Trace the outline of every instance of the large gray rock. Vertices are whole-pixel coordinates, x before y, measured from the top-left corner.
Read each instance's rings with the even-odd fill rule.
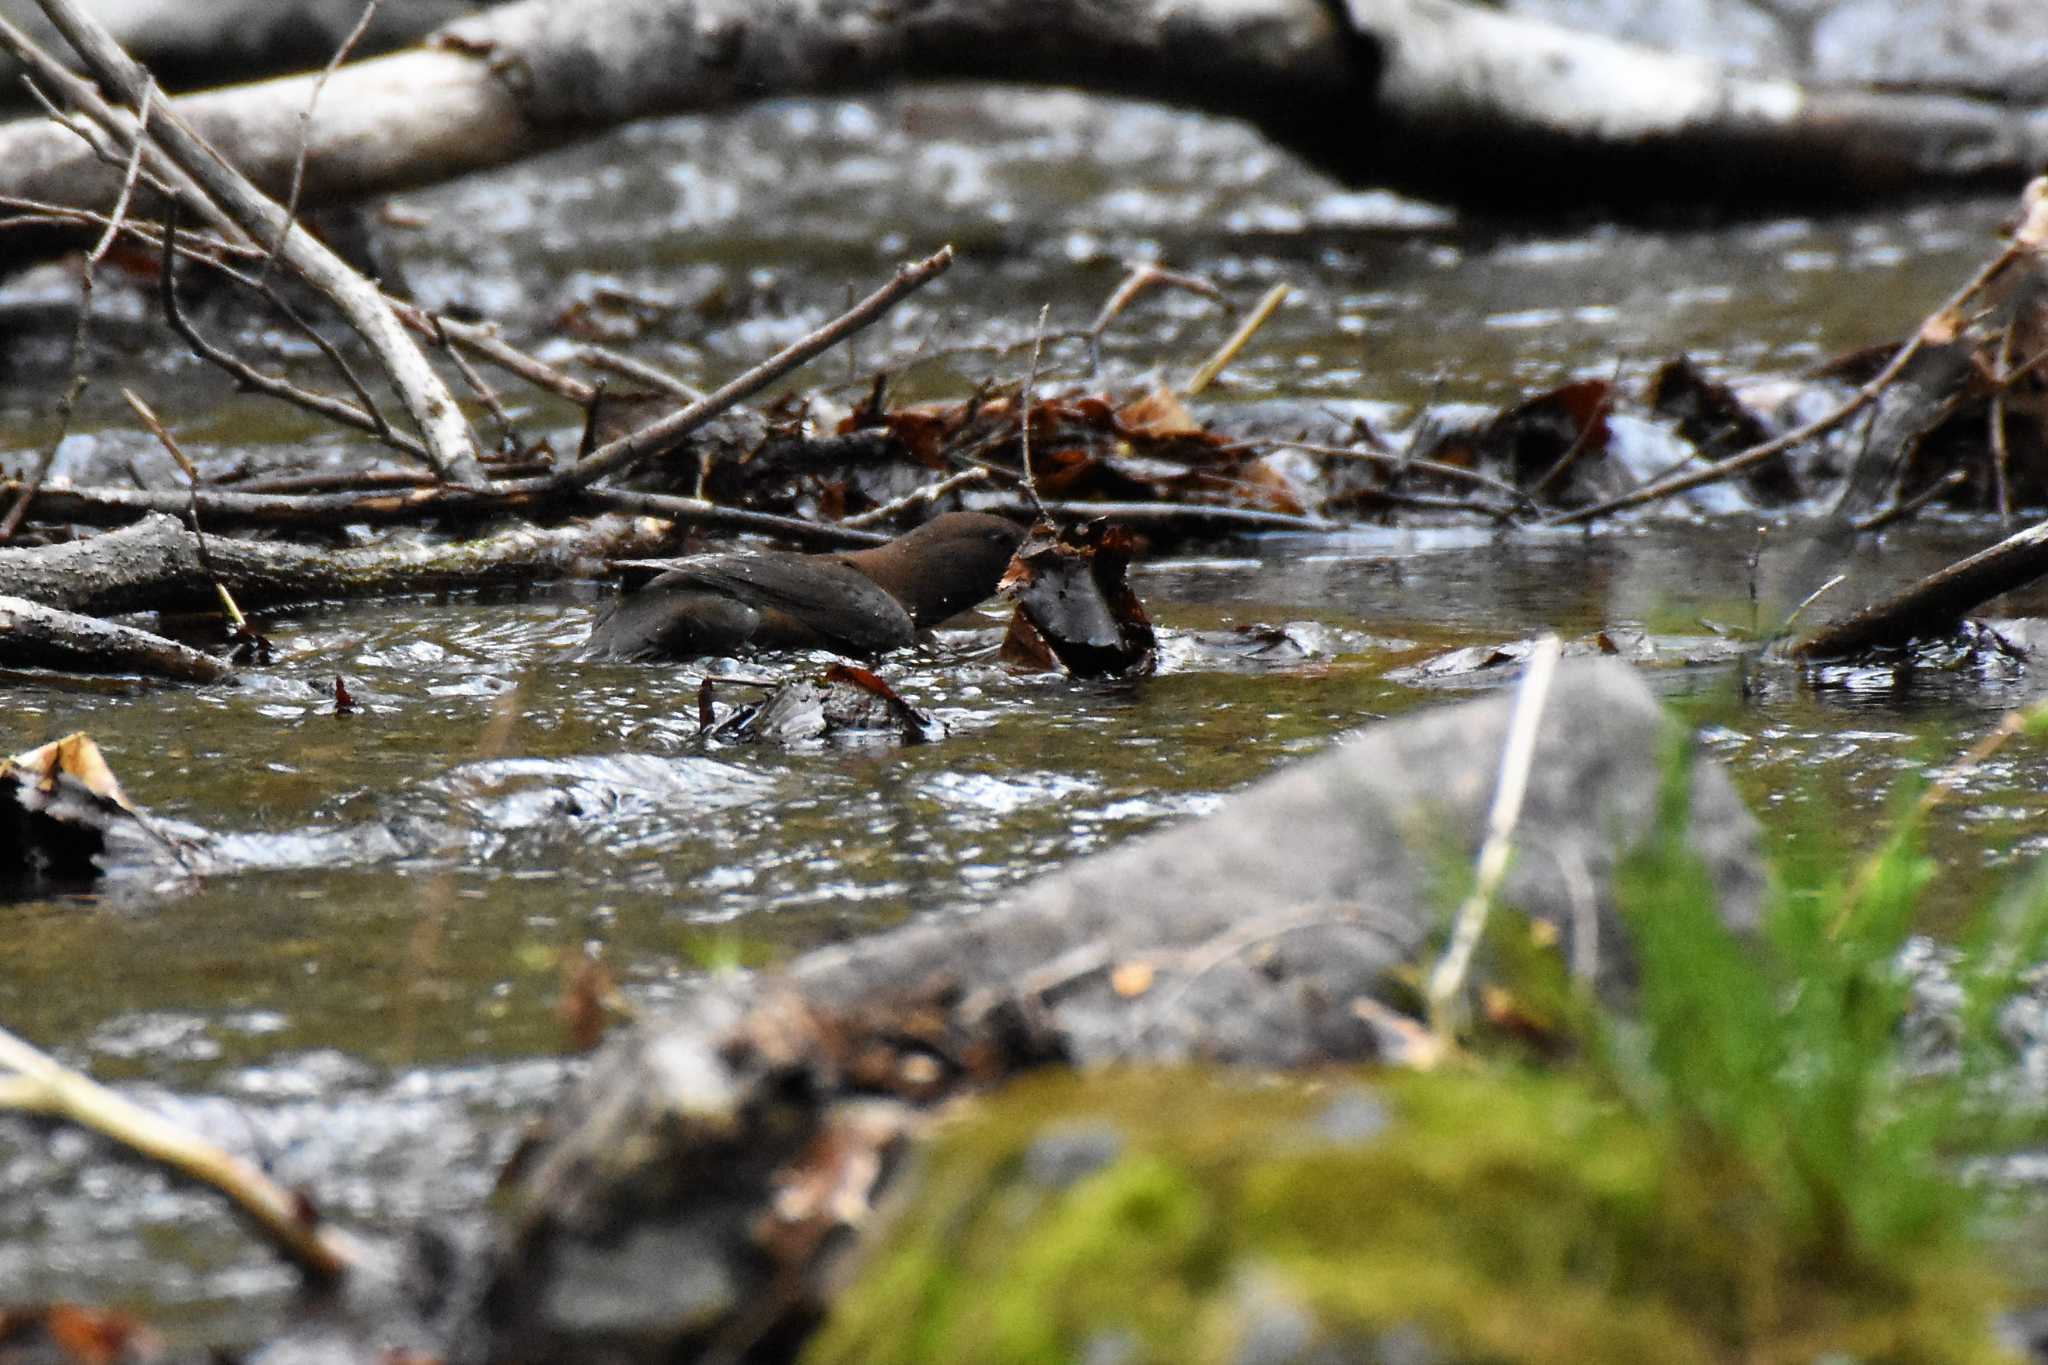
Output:
[[[1447,899],[1477,853],[1497,778],[1513,697],[1505,694],[1377,725],[1322,756],[1287,769],[1232,797],[1210,816],[1139,839],[1038,880],[995,909],[946,917],[800,959],[788,973],[808,1003],[840,1010],[941,978],[969,996],[1004,997],[1041,982],[1032,1006],[1046,1011],[1061,1046],[1077,1061],[1202,1059],[1279,1066],[1371,1054],[1370,1029],[1349,1006],[1360,995],[1383,995],[1386,969],[1411,963],[1451,909]],[[1647,832],[1675,729],[1635,671],[1614,660],[1590,660],[1562,666],[1545,712],[1502,904],[1555,926],[1567,962],[1597,964],[1598,982],[1611,1001],[1624,998],[1633,974],[1609,885],[1616,860]],[[1752,819],[1718,766],[1695,767],[1692,835],[1719,888],[1724,916],[1744,930],[1756,924],[1763,888]],[[1118,991],[1111,969],[1142,963],[1153,983],[1136,996]]]

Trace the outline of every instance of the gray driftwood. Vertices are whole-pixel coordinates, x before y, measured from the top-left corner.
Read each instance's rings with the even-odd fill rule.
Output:
[[[364,0],[97,0],[93,8],[126,50],[149,66],[170,89],[269,75],[278,71],[317,67],[329,60],[364,14]],[[476,7],[468,0],[381,0],[352,53],[363,58],[420,40],[440,25]],[[31,0],[0,0],[0,13],[46,43],[62,43]],[[0,53],[0,106],[32,108],[16,82],[22,68],[12,58]]]
[[[155,513],[128,527],[82,541],[33,549],[0,549],[0,593],[80,612],[117,613],[218,603],[212,587],[216,578],[245,605],[317,598],[355,597],[545,580],[591,573],[606,559],[665,553],[674,546],[673,532],[663,524],[614,516],[558,527],[514,527],[479,539],[340,550],[209,535],[203,563],[196,538],[184,524],[167,514]]]
[[[326,86],[311,123],[304,203],[310,207],[429,183],[511,161],[634,118],[725,109],[768,96],[873,89],[900,81],[959,77],[1057,83],[1196,107],[1244,119],[1347,180],[1390,184],[1448,198],[1529,209],[1842,196],[2021,176],[2048,156],[2048,114],[1990,98],[1804,86],[1789,77],[1733,74],[1702,58],[1679,56],[1453,0],[981,0],[624,0],[598,7],[575,0],[524,0],[459,20],[420,47],[344,66]],[[176,107],[259,184],[279,195],[290,177],[312,75],[186,97]],[[109,201],[115,177],[61,128],[29,119],[0,127],[0,194],[78,205]]]
[[[226,681],[235,671],[228,662],[153,633],[49,607],[17,597],[0,595],[0,666],[20,668],[45,667],[70,672],[138,674],[187,682],[210,683]]]
[[[1412,1002],[1397,973],[1423,957],[1447,903],[1447,871],[1468,863],[1481,837],[1512,701],[1503,695],[1384,724],[1230,798],[1214,813],[1054,873],[993,908],[954,914],[796,960],[784,973],[707,989],[680,1014],[646,1023],[615,1043],[542,1129],[514,1182],[515,1206],[468,1345],[471,1356],[501,1361],[682,1359],[703,1348],[737,1359],[761,1334],[785,1331],[810,1311],[820,1248],[842,1229],[807,1191],[830,1189],[830,1210],[863,1208],[924,1106],[1036,1064],[1198,1058],[1272,1066],[1378,1056],[1391,1012]],[[1604,994],[1626,994],[1629,955],[1610,894],[1615,860],[1646,830],[1664,772],[1673,723],[1628,666],[1601,659],[1564,665],[1545,713],[1504,904],[1557,927],[1567,959],[1594,966]],[[1692,834],[1734,926],[1753,925],[1763,891],[1754,824],[1719,767],[1705,759],[1694,769]]]

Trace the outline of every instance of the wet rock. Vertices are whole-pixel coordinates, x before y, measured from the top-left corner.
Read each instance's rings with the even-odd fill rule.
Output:
[[[917,1138],[930,1105],[1051,1062],[1206,1060],[1283,1067],[1377,1055],[1374,1017],[1414,1005],[1410,978],[1444,912],[1443,873],[1468,863],[1480,839],[1513,701],[1501,695],[1388,723],[1237,794],[1208,818],[1172,828],[1050,875],[993,909],[934,920],[801,958],[782,974],[706,988],[687,1009],[620,1038],[537,1133],[512,1186],[511,1217],[468,1349],[498,1361],[666,1359],[709,1347],[744,1351],[748,1333],[800,1333],[827,1292],[823,1275]],[[1616,860],[1647,829],[1673,730],[1643,682],[1623,663],[1601,659],[1562,668],[1546,710],[1503,905],[1550,926],[1563,954],[1614,1000],[1626,999],[1633,973],[1609,885]],[[1694,766],[1692,837],[1733,927],[1754,926],[1763,888],[1754,823],[1715,764]],[[695,1249],[692,1283],[721,1272],[744,1310],[716,1322],[684,1322],[664,1295],[611,1295],[581,1272],[639,1242],[669,1247],[679,1236]],[[597,1333],[561,1297],[566,1266],[582,1285],[570,1305],[604,1299],[608,1315]],[[1081,1173],[1071,1126],[1039,1167]],[[1116,1167],[1127,1161],[1120,1129],[1081,1144]],[[1332,1118],[1352,1147],[1372,1138],[1372,1114]],[[620,1285],[661,1270],[616,1267]]]

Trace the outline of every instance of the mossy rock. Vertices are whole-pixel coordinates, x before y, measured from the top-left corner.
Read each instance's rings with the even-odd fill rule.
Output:
[[[1226,1363],[1376,1361],[1642,1362],[2007,1361],[1992,1334],[1999,1284],[1967,1247],[1926,1248],[1904,1265],[1870,1265],[1787,1232],[1770,1196],[1730,1162],[1712,1160],[1567,1076],[1487,1073],[1263,1079],[1225,1073],[1149,1071],[1035,1078],[975,1105],[938,1135],[909,1174],[905,1201],[806,1351],[808,1365],[983,1362]]]

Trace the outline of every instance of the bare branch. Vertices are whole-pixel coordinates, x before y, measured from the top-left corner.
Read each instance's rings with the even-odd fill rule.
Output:
[[[953,249],[947,245],[930,257],[900,269],[893,279],[832,321],[801,338],[703,398],[639,430],[608,443],[552,478],[549,483],[558,490],[585,488],[604,477],[623,472],[756,393],[883,316],[902,299],[942,274],[954,261]]]
[[[377,355],[420,432],[429,464],[451,483],[474,484],[483,481],[473,438],[458,405],[377,290],[319,241],[287,220],[284,210],[228,164],[175,110],[166,108],[150,131],[170,159],[201,184],[235,222],[257,240],[282,239],[281,261],[326,295]],[[74,0],[37,0],[45,12],[98,77],[139,107],[154,84],[150,75],[123,52],[107,30]]]

